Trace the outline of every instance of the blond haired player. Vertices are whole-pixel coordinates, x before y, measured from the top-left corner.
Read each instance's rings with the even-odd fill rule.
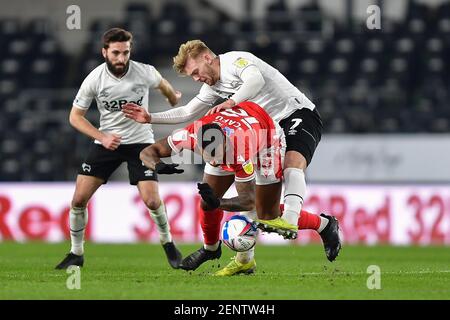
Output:
[[[193,120],[201,116],[228,109],[244,101],[254,102],[264,109],[283,129],[286,139],[286,151],[283,174],[285,186],[283,199],[284,213],[282,217],[271,220],[259,220],[259,226],[264,230],[275,231],[283,235],[293,234],[295,239],[298,228],[297,224],[306,192],[305,170],[311,161],[315,150],[321,138],[322,122],[316,107],[303,93],[294,86],[277,70],[249,52],[233,51],[218,55],[213,52],[201,40],[192,40],[181,45],[178,54],[174,58],[174,69],[181,74],[191,77],[195,81],[203,83],[198,95],[182,107],[164,112],[148,114],[150,123],[178,123]],[[338,234],[338,221],[333,216],[321,216],[319,229],[328,259],[333,261],[341,248],[338,240],[325,238],[324,231],[333,230],[333,234]],[[206,163],[203,182],[211,186],[219,198],[227,191],[219,180],[223,173],[218,169]],[[213,245],[205,245],[205,250],[213,252],[218,250],[219,242]],[[226,100],[216,106],[212,106],[218,98]],[[124,111],[133,111],[133,105],[124,107]],[[208,212],[201,212],[203,214],[208,217]]]

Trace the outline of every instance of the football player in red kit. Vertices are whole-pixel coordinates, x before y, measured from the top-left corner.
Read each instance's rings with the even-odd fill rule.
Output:
[[[175,131],[172,135],[159,141],[141,152],[141,159],[148,168],[155,167],[161,158],[170,156],[173,152],[178,153],[185,149],[191,150],[201,154],[206,163],[205,173],[220,178],[212,180],[220,183],[211,186],[207,183],[198,184],[199,192],[202,197],[200,220],[204,236],[204,246],[184,259],[180,267],[186,270],[194,270],[205,261],[220,258],[221,252],[219,237],[223,210],[230,211],[248,212],[249,218],[259,221],[278,219],[281,215],[280,207],[282,168],[285,144],[283,132],[262,108],[251,102],[244,102],[231,109],[205,116],[183,129]],[[314,229],[319,231],[322,238],[329,261],[335,260],[340,248],[340,243],[337,224],[328,216],[319,216],[303,211],[297,224],[299,229]],[[244,252],[239,252],[235,260],[221,270],[215,275],[233,275],[239,273],[252,273],[255,268],[254,249]],[[150,122],[149,115],[137,107],[125,106],[124,111],[129,117],[139,122]],[[234,182],[239,196],[228,199],[220,198]],[[321,231],[322,219],[327,222]],[[253,216],[256,206],[257,217]]]

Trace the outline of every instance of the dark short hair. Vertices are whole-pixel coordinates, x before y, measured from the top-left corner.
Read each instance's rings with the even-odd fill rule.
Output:
[[[224,143],[225,139],[224,141],[225,136],[223,131],[219,124],[215,123],[208,123],[200,127],[197,133],[197,138],[200,145],[202,149],[205,149],[210,145],[214,143],[216,144],[220,142],[221,141],[216,141],[215,137],[219,135],[223,137],[222,143]],[[213,139],[204,139],[205,136],[209,136]],[[215,149],[214,147],[212,154],[212,156],[215,156]]]
[[[103,44],[103,48],[107,49],[108,48],[110,43],[117,42],[125,42],[130,41],[131,44],[133,36],[130,32],[120,28],[111,28],[104,33],[102,37]]]

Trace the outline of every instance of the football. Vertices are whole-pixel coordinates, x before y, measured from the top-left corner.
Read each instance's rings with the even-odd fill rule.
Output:
[[[222,231],[222,239],[224,244],[234,251],[243,252],[248,250],[254,247],[256,243],[257,229],[256,225],[248,218],[242,215],[234,215],[228,220],[223,224]]]

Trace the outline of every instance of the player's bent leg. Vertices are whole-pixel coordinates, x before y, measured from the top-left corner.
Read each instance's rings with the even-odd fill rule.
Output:
[[[241,252],[237,252],[235,257],[233,257],[231,262],[226,266],[222,269],[218,271],[213,275],[218,276],[230,276],[240,274],[249,274],[254,273],[256,268],[255,253],[255,247],[253,247],[246,251]],[[257,214],[255,210],[252,211],[242,212],[240,214],[248,218],[252,221],[255,221],[257,218]]]
[[[306,191],[306,183],[304,171],[308,165],[306,158],[299,152],[292,150],[287,152],[286,152],[283,172],[285,187],[283,202],[285,207],[284,212],[283,219],[292,224],[296,224],[299,217],[299,214],[302,208]]]
[[[100,186],[104,183],[103,179],[97,177],[84,175],[78,175],[77,178],[75,191],[71,203],[72,207],[86,207],[88,202]]]
[[[158,183],[155,181],[139,181],[137,185],[141,198],[148,210],[150,216],[156,225],[159,232],[160,238],[161,243],[171,242],[172,238],[171,239],[170,227],[167,216],[164,204],[160,198],[159,193]]]
[[[256,211],[258,219],[270,220],[275,218],[280,217],[281,213],[280,208],[280,201],[282,186],[282,182],[276,182],[276,183],[261,185],[257,184],[255,190],[255,201]]]
[[[93,176],[78,175],[77,177],[76,186],[71,205],[69,216],[69,220],[71,243],[71,250],[66,256],[54,269],[65,269],[71,265],[82,266],[84,265],[84,234],[88,219],[87,203],[95,192],[104,182],[104,180]]]
[[[169,263],[171,267],[175,269],[179,268],[182,258],[181,252],[177,248],[173,242],[170,230],[170,223],[169,225],[166,209],[164,203],[159,195],[158,184],[156,181],[151,181],[139,181],[137,185],[139,191],[142,199],[149,211],[150,216],[155,223],[159,232],[160,240]]]
[[[256,209],[258,218],[255,222],[258,228],[266,232],[275,232],[287,239],[296,239],[298,228],[296,224],[290,224],[285,220],[280,218],[281,214],[279,201],[280,201],[281,192],[282,186],[280,181],[272,184],[262,185],[256,185]]]
[[[237,252],[235,257],[233,257],[231,262],[226,265],[225,267],[218,271],[213,275],[218,276],[231,276],[241,274],[250,274],[254,273],[256,269],[255,252],[255,246],[250,249],[246,251],[241,252]],[[253,212],[249,212],[244,216],[256,218],[256,211],[253,216]]]
[[[209,210],[206,204],[202,201],[200,205],[199,212],[200,223],[203,231],[204,244],[201,248],[184,258],[180,266],[181,269],[188,271],[197,269],[200,265],[209,260],[219,259],[221,255],[220,227],[223,215],[223,211],[219,209]],[[209,184],[219,198],[221,198],[232,184],[234,181],[234,175],[229,175],[221,176],[204,173],[203,182]]]
[[[209,260],[219,259],[221,256],[222,250],[221,252],[220,229],[221,223],[223,216],[223,210],[205,210],[200,207],[199,212],[200,224],[202,228],[204,240],[202,247],[184,258],[180,266],[181,269],[188,271],[197,269],[200,265]]]

